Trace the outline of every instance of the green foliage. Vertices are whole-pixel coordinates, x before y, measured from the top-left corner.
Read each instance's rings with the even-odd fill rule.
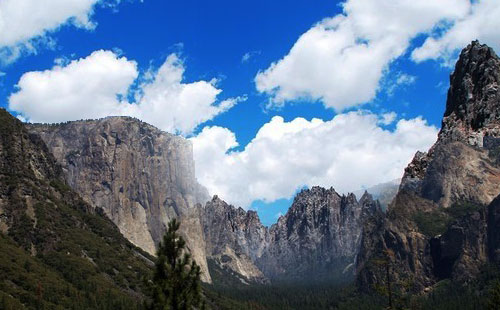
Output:
[[[414,220],[418,227],[421,232],[427,236],[432,237],[441,234],[445,232],[450,222],[450,218],[445,214],[439,211],[428,212],[424,212],[420,211],[414,215]]]
[[[416,213],[413,218],[420,231],[429,237],[433,237],[444,233],[453,221],[457,220],[467,215],[480,210],[484,206],[468,202],[463,202],[461,203],[457,203],[448,208],[426,212],[421,211]]]
[[[285,284],[259,285],[251,285],[231,287],[210,286],[210,290],[205,293],[211,305],[212,300],[218,305],[210,308],[214,309],[229,310],[235,309],[250,310],[282,310],[280,309],[297,310],[336,309],[342,305],[346,309],[374,309],[359,307],[363,302],[359,297],[352,285],[326,284],[315,284],[289,283]]]
[[[114,224],[99,211],[93,209],[65,184],[59,167],[41,139],[28,133],[22,124],[4,110],[0,110],[0,195],[2,199],[2,221],[8,228],[8,233],[0,233],[0,309],[142,309],[143,290],[145,286],[142,278],[151,274],[152,258],[126,240],[120,233]]]
[[[487,301],[487,306],[489,310],[494,310],[499,308],[500,306],[500,279],[495,281],[495,282],[492,286],[489,292],[489,295]]]
[[[184,310],[199,309],[202,304],[202,300],[200,284],[200,277],[201,273],[200,268],[185,249],[185,242],[182,237],[177,233],[181,224],[174,219],[169,222],[167,231],[158,249],[154,275],[152,282],[152,302],[148,309],[155,310]]]
[[[444,210],[451,218],[453,220],[459,219],[474,212],[478,211],[484,206],[468,202],[464,202],[460,203],[457,203],[451,206],[451,207]]]

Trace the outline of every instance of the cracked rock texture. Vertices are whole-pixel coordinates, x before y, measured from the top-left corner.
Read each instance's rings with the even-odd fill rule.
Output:
[[[381,212],[380,205],[366,192],[358,203],[353,193],[346,196],[339,195],[333,188],[329,189],[314,187],[298,194],[288,212],[269,228],[262,225],[255,211],[248,211],[228,205],[216,196],[205,206],[203,220],[207,251],[221,266],[242,274],[246,274],[248,279],[259,282],[300,280],[324,280],[342,276],[348,278],[354,271],[346,267],[353,263],[359,247],[363,221]]]
[[[207,191],[196,181],[191,143],[184,138],[166,133],[148,124],[129,117],[109,117],[100,120],[80,121],[54,125],[45,125],[37,124],[28,126],[31,132],[40,135],[63,168],[68,184],[93,206],[102,208],[106,214],[118,227],[123,235],[136,245],[153,254],[164,233],[166,223],[174,217],[186,218],[182,228],[182,232],[193,255],[204,271],[204,281],[210,281],[204,250],[204,242],[202,230],[195,206],[209,200]]]
[[[248,211],[228,205],[216,196],[208,202],[208,192],[196,181],[191,143],[183,138],[163,132],[139,120],[127,117],[110,117],[99,120],[79,121],[55,125],[29,125],[30,132],[40,135],[61,165],[69,185],[94,207],[100,207],[117,226],[125,237],[138,246],[153,254],[164,233],[166,223],[175,216],[181,219],[181,231],[194,258],[202,266],[204,282],[211,282],[207,259],[211,259],[222,268],[236,274],[242,282],[266,283],[270,280],[289,280],[305,278],[344,276],[354,274],[351,267],[359,247],[363,221],[379,211],[381,206],[365,193],[358,203],[354,193],[343,197],[333,190],[316,187],[299,193],[289,211],[276,224],[269,228],[262,225],[255,211]]]
[[[494,256],[496,246],[491,241],[494,229],[488,223],[497,211],[491,211],[493,207],[487,207],[500,193],[500,91],[498,86],[500,79],[500,60],[491,48],[474,41],[462,51],[450,80],[450,85],[442,127],[437,141],[427,153],[418,152],[406,169],[397,195],[385,216],[367,223],[357,263],[358,283],[361,288],[367,289],[374,283],[382,281],[383,276],[370,262],[384,256],[387,250],[393,251],[394,279],[414,279],[415,290],[429,289],[441,278],[450,278],[460,281],[471,280],[478,272],[480,267]],[[442,218],[443,232],[434,237],[424,230],[422,222],[431,219]],[[458,209],[473,206],[466,214],[455,215]]]

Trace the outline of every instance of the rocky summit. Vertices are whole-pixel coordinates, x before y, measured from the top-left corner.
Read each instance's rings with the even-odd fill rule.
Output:
[[[220,266],[240,275],[244,275],[246,279],[259,282],[278,281],[309,280],[311,281],[353,277],[353,263],[358,251],[363,222],[368,218],[381,213],[380,205],[367,192],[358,202],[353,193],[346,196],[338,194],[333,188],[329,189],[315,187],[301,191],[296,197],[288,212],[269,228],[262,226],[255,211],[248,211],[228,205],[216,196],[205,206],[203,220],[208,252]]]
[[[450,79],[450,86],[442,127],[437,141],[427,153],[418,152],[405,170],[399,189],[384,215],[379,202],[366,192],[358,201],[354,194],[341,195],[332,188],[315,187],[301,191],[286,214],[270,227],[263,226],[256,213],[231,206],[215,195],[210,201],[207,191],[196,181],[191,143],[187,139],[166,133],[136,119],[125,117],[109,117],[101,120],[79,121],[55,125],[32,124],[27,127],[31,133],[40,136],[61,166],[67,183],[93,208],[100,208],[118,227],[121,233],[134,244],[153,254],[165,230],[166,223],[173,218],[180,218],[182,234],[192,255],[202,268],[204,281],[211,282],[214,269],[231,274],[241,283],[263,283],[283,281],[341,279],[356,276],[360,288],[368,289],[384,281],[385,275],[378,262],[391,261],[395,281],[411,281],[414,291],[432,290],[437,281],[448,278],[464,281],[474,278],[486,263],[500,260],[500,240],[498,231],[500,180],[500,60],[492,49],[475,41],[463,50]]]
[[[154,263],[152,257],[129,242],[106,216],[101,208],[91,206],[66,184],[63,171],[41,138],[29,132],[24,124],[4,110],[0,108],[0,266],[2,278],[0,282],[0,309],[137,309],[143,303],[147,289],[143,278],[148,276]]]
[[[363,222],[375,214],[381,213],[380,205],[366,192],[358,202],[354,194],[340,195],[333,188],[327,189],[318,186],[302,191],[296,196],[292,205],[287,213],[279,219],[277,224],[273,225],[269,230],[269,245],[258,262],[264,273],[271,279],[315,279],[320,280],[351,275],[353,274],[352,265],[358,252]]]
[[[326,277],[353,275],[353,263],[358,251],[363,222],[367,218],[380,211],[380,205],[366,192],[358,202],[354,194],[343,196],[331,189],[317,187],[299,192],[287,214],[279,219],[278,223],[269,228],[262,225],[255,211],[247,211],[229,205],[216,196],[209,202],[207,191],[196,181],[191,143],[186,139],[163,132],[148,124],[129,117],[110,117],[99,120],[78,121],[55,125],[33,124],[28,126],[30,132],[41,137],[62,167],[67,183],[91,205],[102,209],[132,243],[153,254],[165,231],[166,223],[173,218],[181,218],[181,231],[194,258],[202,268],[204,281],[212,282],[208,262],[212,261],[218,268],[228,271],[244,283],[277,281],[310,278],[322,275]]]
[[[462,51],[450,80],[450,87],[441,130],[437,141],[427,153],[418,152],[405,171],[398,193],[389,208],[386,216],[377,220],[373,218],[366,224],[357,263],[359,286],[366,289],[384,281],[384,274],[373,262],[383,259],[393,261],[395,281],[411,279],[415,291],[432,290],[437,281],[449,278],[466,282],[477,276],[482,266],[491,261],[498,260],[497,228],[499,205],[497,197],[500,192],[500,92],[499,88],[500,68],[500,59],[491,48],[474,41]]]

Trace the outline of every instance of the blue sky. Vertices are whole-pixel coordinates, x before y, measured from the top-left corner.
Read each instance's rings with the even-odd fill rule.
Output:
[[[444,111],[449,74],[460,49],[476,38],[497,48],[500,35],[495,33],[500,25],[480,24],[483,20],[500,20],[497,1],[444,0],[438,3],[425,2],[349,0],[345,2],[327,1],[163,1],[159,0],[125,1],[71,0],[62,5],[58,0],[47,1],[45,8],[37,8],[36,1],[22,0],[43,16],[37,20],[22,20],[16,16],[31,16],[29,10],[16,12],[16,0],[3,0],[0,4],[0,58],[0,105],[24,120],[48,122],[97,117],[114,114],[137,116],[165,130],[181,134],[193,140],[198,179],[212,192],[237,205],[256,208],[266,224],[274,222],[278,213],[285,213],[295,192],[304,186],[333,186],[342,193],[401,177],[402,170],[417,149],[426,150],[434,141]],[[96,66],[106,66],[107,70],[94,70]],[[97,91],[90,86],[94,80]]]

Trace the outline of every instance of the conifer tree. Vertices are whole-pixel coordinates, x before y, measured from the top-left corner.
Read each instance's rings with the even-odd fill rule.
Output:
[[[200,268],[185,249],[185,240],[177,233],[181,223],[174,219],[168,223],[167,231],[158,249],[155,270],[152,282],[152,303],[148,308],[152,310],[187,310],[200,309],[202,305],[202,300],[200,284],[200,277],[201,273]]]

